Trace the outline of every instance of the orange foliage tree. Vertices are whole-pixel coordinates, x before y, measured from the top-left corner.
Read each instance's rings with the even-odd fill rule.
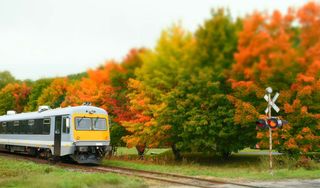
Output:
[[[122,138],[126,143],[128,147],[136,147],[140,155],[143,155],[145,147],[149,147],[150,148],[159,146],[159,145],[163,139],[169,136],[166,132],[170,127],[169,125],[163,126],[159,126],[157,119],[158,113],[164,106],[164,104],[154,104],[150,95],[150,93],[147,93],[146,89],[142,83],[138,80],[130,79],[128,87],[129,87],[131,91],[128,95],[130,102],[130,110],[133,115],[129,121],[122,121],[122,124],[130,133],[132,133]]]
[[[73,106],[76,105],[80,105],[86,102],[90,102],[94,105],[105,109],[110,112],[113,112],[114,106],[116,105],[116,101],[111,97],[115,94],[115,90],[110,84],[111,80],[110,79],[111,70],[112,71],[116,70],[120,72],[124,70],[118,64],[112,61],[105,63],[105,65],[95,70],[88,70],[88,77],[82,78],[82,81],[76,82],[70,87],[68,89],[66,97],[63,103],[64,106],[69,105]]]
[[[24,83],[20,84],[16,83],[10,83],[0,90],[0,114],[4,114],[9,110],[14,110],[17,112],[22,112],[24,108],[28,101],[28,97],[30,93],[31,88],[29,87]]]
[[[281,91],[278,103],[283,110],[279,115],[288,120],[289,124],[284,126],[281,130],[273,131],[274,143],[279,150],[291,153],[305,153],[311,151],[319,150],[319,121],[317,118],[320,111],[319,104],[319,58],[318,53],[320,45],[318,33],[319,31],[319,6],[314,3],[309,3],[296,12],[290,9],[286,15],[282,15],[277,10],[271,16],[255,13],[244,20],[243,31],[239,33],[238,53],[235,54],[236,63],[234,64],[230,73],[230,80],[233,90],[233,95],[239,99],[250,103],[255,106],[258,112],[263,112],[266,104],[263,100],[264,90],[267,86],[272,86],[274,90]],[[256,137],[261,140],[260,145],[267,146],[267,141],[268,133],[263,132],[259,132]],[[297,18],[300,22],[301,28],[293,26],[293,23]]]
[[[68,87],[69,87],[68,80],[67,78],[55,78],[47,88],[43,90],[43,92],[38,99],[37,104],[38,102],[38,106],[43,105],[47,105],[51,107],[52,108],[56,108],[61,106],[63,101],[64,101]]]

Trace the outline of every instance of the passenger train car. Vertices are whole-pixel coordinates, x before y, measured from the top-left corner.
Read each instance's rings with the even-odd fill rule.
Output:
[[[107,112],[103,109],[97,107],[86,105],[81,106],[51,109],[46,106],[41,106],[37,112],[30,112],[17,114],[13,111],[8,111],[6,115],[0,117],[0,148],[7,151],[25,153],[39,156],[45,158],[70,157],[75,161],[79,163],[99,163],[105,155],[105,154],[111,150],[110,142],[109,121]]]

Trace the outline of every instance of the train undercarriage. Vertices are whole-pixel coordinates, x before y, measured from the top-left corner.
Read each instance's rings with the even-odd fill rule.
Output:
[[[72,159],[78,163],[83,164],[87,163],[88,164],[99,164],[105,156],[107,153],[111,151],[111,147],[109,146],[77,146],[75,152],[71,155],[70,156]]]

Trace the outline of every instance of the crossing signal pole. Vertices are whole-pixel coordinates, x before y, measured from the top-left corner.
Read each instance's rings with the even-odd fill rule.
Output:
[[[275,97],[271,98],[272,90],[272,89],[273,88],[269,87],[267,88],[266,89],[266,95],[265,93],[264,98],[268,103],[268,105],[265,111],[267,118],[261,119],[260,119],[257,121],[256,122],[257,128],[264,129],[270,128],[269,129],[269,164],[270,174],[273,175],[272,153],[272,130],[277,128],[281,128],[284,125],[288,123],[286,120],[282,120],[277,117],[272,117],[271,113],[271,109],[274,109],[277,113],[281,110],[279,108],[275,103],[275,102],[279,96],[279,95],[278,91],[274,96]]]
[[[276,93],[273,98],[271,98],[271,94],[273,91],[271,87],[267,87],[266,90],[266,94],[264,97],[264,98],[268,103],[267,110],[266,108],[265,112],[268,117],[269,133],[269,162],[270,174],[273,175],[273,171],[272,156],[272,130],[273,126],[275,129],[276,127],[271,120],[272,117],[271,112],[271,108],[272,108],[277,112],[279,112],[280,109],[278,107],[275,103],[275,102],[279,96],[279,93]]]

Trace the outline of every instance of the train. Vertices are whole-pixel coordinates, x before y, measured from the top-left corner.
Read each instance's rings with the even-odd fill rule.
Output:
[[[111,151],[110,138],[110,126],[108,112],[105,110],[86,103],[80,106],[51,109],[49,106],[40,106],[36,112],[17,113],[14,111],[8,111],[6,115],[0,116],[0,150],[4,150],[10,152],[21,153],[38,156],[42,158],[51,159],[63,159],[68,158],[78,163],[99,164],[107,153]]]

